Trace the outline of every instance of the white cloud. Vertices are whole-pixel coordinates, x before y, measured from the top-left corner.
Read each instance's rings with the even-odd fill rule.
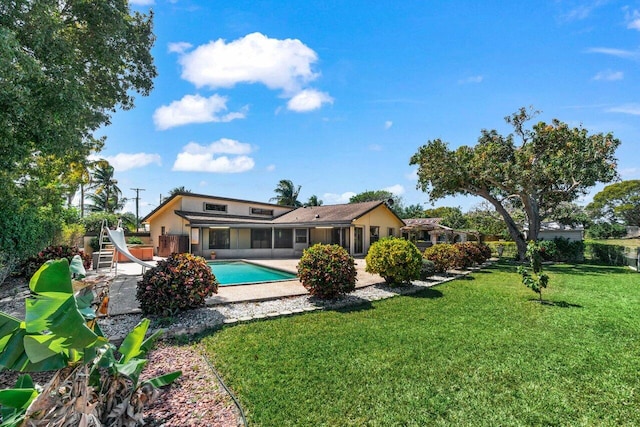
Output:
[[[199,182],[199,186],[202,187],[206,187],[208,184],[208,182],[203,180]]]
[[[220,173],[240,173],[253,169],[255,163],[253,159],[246,155],[253,151],[253,147],[249,144],[244,143],[234,140],[223,138],[206,146],[193,142],[188,143],[177,156],[176,160],[173,166],[173,171],[186,171]],[[218,154],[228,154],[233,156],[221,155]]]
[[[640,31],[640,11],[636,10],[634,10],[630,12],[627,10],[626,16],[627,26],[628,29],[632,29]]]
[[[625,179],[636,179],[640,178],[640,168],[635,167],[637,168],[626,168],[620,169],[619,173],[620,173],[621,177]]]
[[[392,186],[384,188],[383,190],[387,191],[397,196],[399,196],[405,193],[405,189],[402,185],[398,184]]]
[[[330,205],[333,204],[342,204],[349,203],[350,198],[356,195],[356,192],[346,192],[341,194],[329,193],[323,193],[322,199],[325,203]]]
[[[108,161],[111,166],[113,166],[116,172],[120,172],[137,168],[141,168],[153,163],[157,164],[159,167],[162,163],[160,154],[140,153],[120,153],[113,156],[90,156],[90,160],[94,160],[103,159]]]
[[[458,84],[478,84],[482,82],[484,78],[483,76],[479,75],[475,76],[472,76],[468,77],[458,80]]]
[[[182,54],[187,50],[192,49],[193,45],[187,42],[175,42],[173,43],[169,43],[168,46],[168,52],[173,53],[177,53]]]
[[[626,105],[615,106],[617,107],[612,107],[607,109],[606,112],[616,113],[620,113],[634,115],[640,115],[640,104],[624,104]]]
[[[405,178],[410,181],[417,181],[418,179],[418,169],[415,169],[410,172],[406,174],[405,173]]]
[[[152,5],[156,2],[153,0],[131,0],[128,2],[132,5],[143,6]]]
[[[248,107],[246,107],[241,111],[228,113],[224,115],[219,114],[227,110],[226,102],[228,98],[215,94],[207,98],[197,95],[185,95],[180,101],[173,101],[169,106],[161,106],[154,112],[153,119],[157,129],[164,130],[174,127],[194,123],[227,122],[236,119],[245,118]]]
[[[393,125],[393,122],[389,120],[387,121],[385,121],[384,125],[384,129],[386,130],[390,129]]]
[[[631,59],[639,57],[639,52],[613,48],[606,48],[598,47],[596,48],[591,48],[587,49],[586,53],[597,53],[623,58],[627,58]]]
[[[318,91],[314,89],[306,89],[301,91],[288,101],[287,108],[290,110],[298,112],[309,112],[321,108],[323,104],[328,103],[333,104],[333,98],[326,93]]]
[[[624,77],[624,73],[621,71],[603,70],[605,71],[598,72],[593,78],[593,80],[597,80],[612,81],[622,80]]]
[[[371,144],[368,146],[369,150],[374,151],[382,151],[383,147],[381,145],[377,144]]]
[[[199,87],[230,88],[239,83],[261,83],[272,89],[281,89],[288,93],[295,93],[307,83],[317,78],[319,74],[312,71],[312,66],[318,59],[317,54],[298,39],[274,39],[256,32],[228,43],[222,38],[200,46],[188,53],[182,55],[179,61],[183,68],[181,77]]]
[[[267,172],[271,172],[275,170],[276,168],[277,167],[273,164],[271,164],[267,166],[266,169]]]

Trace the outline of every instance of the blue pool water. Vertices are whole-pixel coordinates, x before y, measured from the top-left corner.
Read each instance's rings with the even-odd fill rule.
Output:
[[[225,286],[260,283],[287,280],[292,280],[296,278],[295,274],[290,273],[242,261],[217,261],[208,263],[221,286]]]

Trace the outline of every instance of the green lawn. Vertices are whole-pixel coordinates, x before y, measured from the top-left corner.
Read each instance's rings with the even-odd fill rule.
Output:
[[[542,305],[532,301],[537,296],[521,284],[513,266],[498,265],[468,277],[414,295],[376,302],[348,311],[327,311],[228,327],[203,338],[202,345],[239,398],[252,426],[307,426],[542,425],[640,425],[640,275],[625,268],[559,265],[550,267],[551,277],[550,288],[543,296],[556,304]]]

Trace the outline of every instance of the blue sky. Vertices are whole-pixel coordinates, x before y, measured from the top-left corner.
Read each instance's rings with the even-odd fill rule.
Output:
[[[108,140],[100,155],[113,163],[123,196],[131,198],[125,210],[135,211],[133,188],[141,188],[140,215],[145,215],[174,187],[183,186],[197,193],[268,202],[279,180],[288,178],[301,187],[300,201],[315,195],[326,204],[347,202],[350,196],[364,191],[386,189],[402,197],[405,204],[429,205],[427,195],[417,190],[415,172],[408,160],[429,139],[442,138],[452,147],[475,144],[482,128],[511,132],[503,118],[525,105],[542,111],[539,120],[557,119],[593,132],[611,132],[623,142],[617,153],[622,179],[640,179],[640,1],[537,1],[533,2],[475,1],[252,1],[130,0],[132,10],[153,11],[157,39],[153,52],[159,74],[150,97],[137,97],[135,110],[116,112],[111,125],[101,130]],[[439,200],[434,206],[459,206],[466,211],[481,199],[458,197]]]

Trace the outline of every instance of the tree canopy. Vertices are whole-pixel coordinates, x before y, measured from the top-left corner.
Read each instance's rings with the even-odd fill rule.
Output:
[[[425,210],[424,213],[427,218],[442,218],[440,224],[455,229],[463,229],[469,226],[468,220],[463,213],[460,207],[439,207],[437,208],[430,208]]]
[[[418,166],[418,188],[427,193],[431,202],[447,196],[461,195],[473,195],[481,197],[490,202],[505,220],[509,233],[517,245],[520,257],[524,258],[527,246],[524,233],[526,227],[529,240],[537,240],[541,218],[547,216],[559,202],[575,200],[598,182],[610,182],[617,177],[615,151],[621,142],[610,133],[589,134],[583,127],[572,128],[556,119],[550,123],[540,122],[527,130],[524,125],[537,113],[522,109],[505,119],[515,131],[505,137],[494,130],[482,130],[476,146],[462,146],[454,150],[448,149],[448,144],[439,139],[430,140],[411,157],[410,164]],[[521,204],[526,216],[526,224],[517,224],[504,206],[511,198]]]
[[[284,179],[280,180],[277,186],[274,191],[277,195],[269,200],[274,201],[279,205],[298,207],[302,207],[302,203],[298,199],[301,187],[301,186],[296,187],[292,181]]]
[[[42,219],[58,214],[66,197],[85,181],[89,154],[100,150],[105,140],[95,136],[94,132],[109,123],[112,114],[119,108],[127,110],[133,107],[135,94],[148,95],[152,89],[156,71],[150,51],[155,39],[152,30],[152,14],[130,13],[127,0],[84,1],[78,0],[12,0],[0,2],[0,138],[0,200],[8,201],[0,203],[0,228],[14,239],[7,245],[0,241],[0,251],[33,252],[33,246],[47,243],[38,234],[44,235],[45,228],[50,226]],[[35,242],[28,248],[14,245],[25,241]],[[17,236],[27,229],[33,230],[29,236]],[[34,206],[46,210],[35,213]]]
[[[640,180],[628,180],[609,185],[595,195],[592,202],[587,206],[587,210],[593,214],[596,218],[604,218],[610,221],[619,222],[631,226],[640,226]]]

